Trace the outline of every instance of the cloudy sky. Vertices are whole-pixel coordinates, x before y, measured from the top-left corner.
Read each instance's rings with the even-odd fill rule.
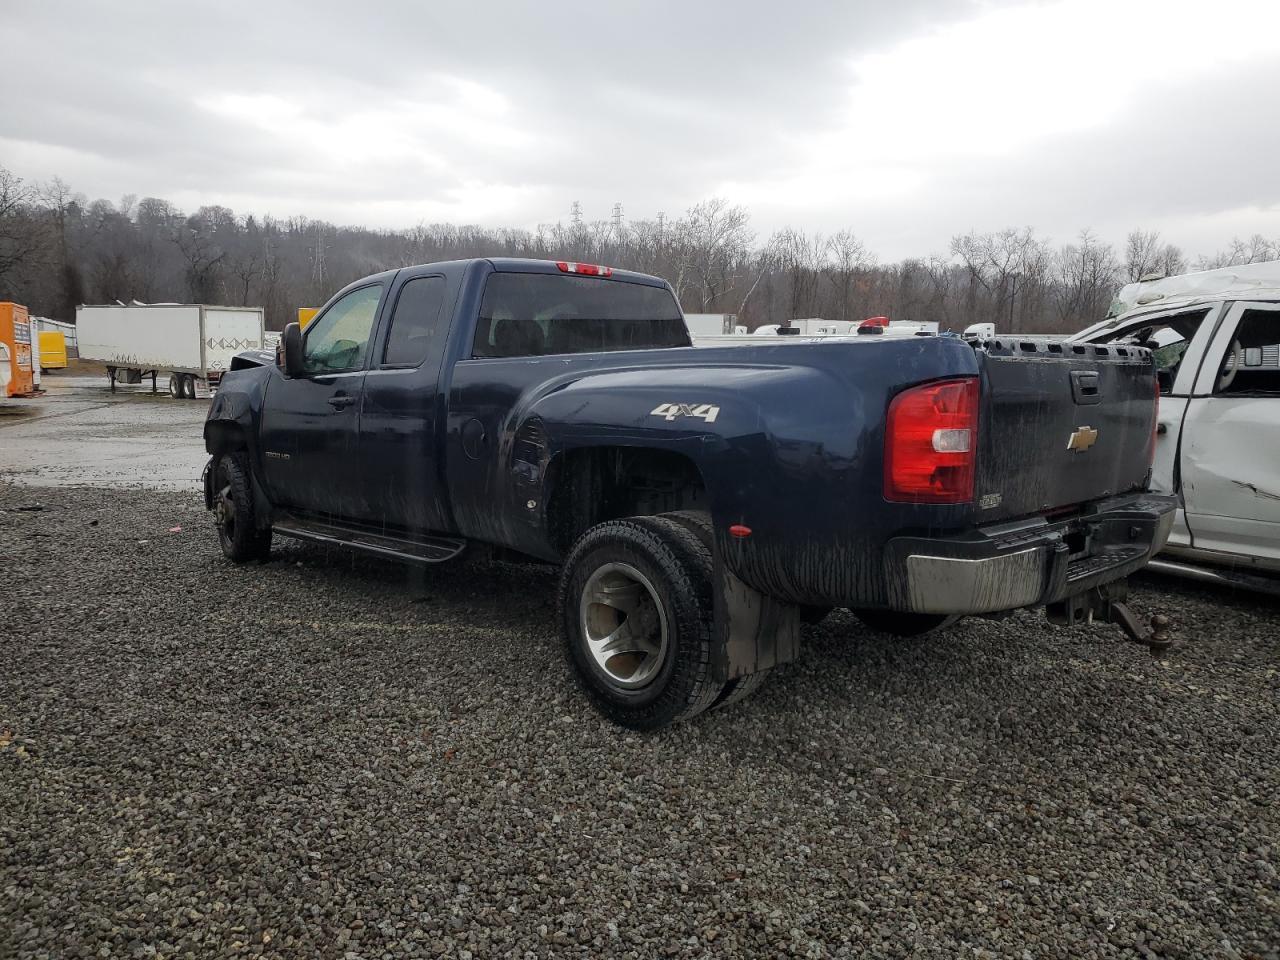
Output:
[[[811,231],[851,228],[884,259],[941,251],[954,233],[1028,225],[1060,241],[1086,226],[1115,242],[1134,226],[1157,230],[1192,253],[1211,252],[1239,233],[1280,237],[1280,5],[1276,0],[893,0],[795,0],[788,4],[699,0],[556,4],[494,0],[484,3],[378,0],[369,4],[223,0],[215,3],[0,0],[6,56],[0,104],[0,164],[35,182],[57,175],[90,197],[161,196],[186,209],[217,202],[237,210],[392,227],[437,220],[527,227],[566,218],[575,199],[589,218],[606,218],[616,200],[630,217],[675,216],[697,200],[717,194],[748,205],[760,235],[787,224]]]

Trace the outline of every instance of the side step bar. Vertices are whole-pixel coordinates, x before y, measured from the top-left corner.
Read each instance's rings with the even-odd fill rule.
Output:
[[[1146,566],[1146,570],[1226,587],[1244,589],[1280,598],[1280,578],[1272,578],[1226,569],[1220,569],[1161,559],[1153,559]]]
[[[378,534],[359,528],[327,523],[286,514],[278,516],[273,524],[273,532],[282,536],[333,546],[346,548],[370,555],[420,565],[435,564],[455,559],[467,545],[466,539],[431,535],[410,539]]]

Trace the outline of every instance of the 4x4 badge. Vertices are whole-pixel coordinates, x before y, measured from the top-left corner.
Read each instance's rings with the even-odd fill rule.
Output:
[[[1070,436],[1067,448],[1070,451],[1082,452],[1089,449],[1096,441],[1098,436],[1098,430],[1086,425],[1076,429]]]
[[[701,418],[708,424],[715,422],[720,411],[720,406],[710,404],[664,403],[654,408],[649,416],[659,416],[670,422],[681,417]]]

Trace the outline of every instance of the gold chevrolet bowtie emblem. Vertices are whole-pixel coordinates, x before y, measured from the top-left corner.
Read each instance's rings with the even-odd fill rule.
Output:
[[[1068,444],[1068,450],[1082,452],[1088,449],[1095,443],[1098,436],[1098,430],[1086,425],[1078,428],[1071,434]]]

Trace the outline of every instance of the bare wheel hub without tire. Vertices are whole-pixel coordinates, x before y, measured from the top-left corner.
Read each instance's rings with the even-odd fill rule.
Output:
[[[603,565],[592,574],[583,588],[580,606],[581,628],[589,651],[596,665],[611,683],[626,689],[635,689],[649,684],[661,668],[668,651],[669,634],[666,616],[653,585],[639,570],[629,564],[616,562]]]

